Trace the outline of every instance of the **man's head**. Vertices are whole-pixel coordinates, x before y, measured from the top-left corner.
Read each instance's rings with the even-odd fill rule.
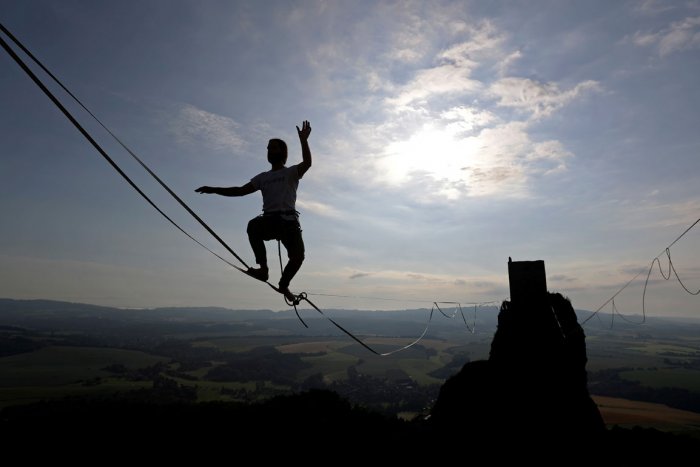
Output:
[[[267,148],[267,159],[272,165],[285,164],[287,160],[287,145],[283,140],[274,138],[269,140]]]

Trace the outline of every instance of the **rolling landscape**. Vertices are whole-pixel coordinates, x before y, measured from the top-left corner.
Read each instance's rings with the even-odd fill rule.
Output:
[[[386,357],[376,356],[343,334],[313,310],[299,310],[309,328],[304,328],[292,311],[234,310],[215,308],[165,308],[129,310],[53,301],[4,299],[0,301],[0,405],[4,419],[14,410],[44,401],[141,399],[154,403],[234,402],[248,404],[319,389],[332,391],[355,406],[408,421],[426,418],[439,393],[441,385],[467,362],[487,359],[497,323],[498,308],[481,306],[476,313],[473,334],[457,314],[453,320],[434,315],[425,338],[408,349]],[[586,328],[588,387],[608,428],[649,428],[700,439],[700,320],[651,318],[642,326],[617,321],[611,329],[609,315],[589,321]],[[328,314],[380,353],[390,351],[411,343],[424,330],[430,309],[395,311],[328,310]],[[591,312],[578,311],[580,322]],[[464,313],[473,320],[474,309]],[[445,309],[446,315],[457,311]]]

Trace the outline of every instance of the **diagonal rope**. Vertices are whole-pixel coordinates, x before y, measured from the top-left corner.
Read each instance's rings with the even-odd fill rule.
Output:
[[[106,152],[90,135],[65,107],[28,67],[14,51],[9,46],[0,36],[0,44],[23,70],[57,107],[64,115],[112,167],[122,178],[162,216],[176,228],[181,232],[221,260],[234,267],[240,269],[207,247],[185,230],[156,205],[154,201],[139,188],[136,184],[116,163]],[[0,23],[0,29],[5,30]]]
[[[0,35],[0,44],[10,56],[65,116],[112,167],[138,193],[159,213],[181,232],[212,254],[230,266],[249,276],[246,271],[232,263],[215,252],[198,240],[178,224],[152,201],[107,153],[56,97],[7,43]],[[227,250],[247,268],[249,267],[243,259],[210,227],[162,180],[127,146],[111,131],[33,55],[0,23],[0,30],[9,37],[33,60],[93,118],[176,200]],[[279,289],[269,282],[264,282],[274,290],[281,293]]]
[[[246,271],[230,262],[206,246],[185,230],[155,204],[119,166],[66,108],[7,43],[0,35],[0,44],[10,56],[41,90],[121,177],[162,216],[189,238],[227,264],[249,276]],[[0,23],[0,30],[5,34],[46,73],[107,132],[194,218],[227,250],[246,267],[249,267],[241,257],[218,235],[160,178],[125,144],[105,125],[68,89],[25,47]],[[390,352],[382,353],[376,351],[330,317],[324,314],[322,310],[309,300],[306,293],[301,292],[294,300],[289,301],[284,293],[285,301],[289,306],[293,306],[297,316],[303,325],[308,328],[297,310],[297,306],[303,299],[338,328],[372,353],[382,356],[387,356],[409,348],[421,341],[427,332],[433,315],[436,308],[444,315],[437,302],[433,302],[434,306],[431,310],[425,328],[419,337],[409,344]],[[279,294],[283,292],[268,281],[263,281]],[[281,248],[280,250],[280,264],[281,262]],[[466,319],[462,313],[465,323]]]
[[[611,297],[605,302],[597,309],[587,318],[581,323],[581,327],[588,321],[595,316],[606,306],[610,303],[623,291],[641,275],[643,271],[641,271],[638,273],[623,286]]]
[[[245,267],[249,267],[241,257],[217,234],[161,179],[91,111],[40,61],[8,30],[0,22],[0,30],[4,33],[81,107],[124,149],[194,218],[225,248]],[[97,144],[51,93],[21,60],[3,41],[3,46],[13,58],[34,81],[61,110],[78,129],[123,177],[143,196],[153,205],[153,204],[116,165],[112,160]],[[202,246],[202,244],[168,218],[177,228]],[[230,265],[234,266],[206,247],[212,253]],[[165,216],[161,210],[156,207],[159,212]]]
[[[249,268],[245,261],[211,228],[161,179],[123,142],[93,113],[40,61],[0,22],[0,30],[4,33],[49,76],[81,107],[131,155],[164,189],[228,251],[245,267]],[[233,264],[206,246],[186,231],[162,211],[123,171],[116,163],[99,145],[32,71],[0,36],[1,45],[25,72],[74,125],[80,132],[98,151],[117,172],[150,204],[165,218],[181,232],[221,260],[235,269],[247,274],[245,270]],[[279,293],[279,289],[269,282],[264,282]]]
[[[152,207],[181,232],[228,265],[248,275],[246,271],[227,260],[206,246],[185,230],[156,205],[136,184],[92,137],[76,119],[6,42],[0,35],[0,44],[22,69],[58,108],[64,115],[101,155]],[[180,198],[137,156],[112,132],[72,93],[0,23],[0,30],[8,36],[54,80],[120,144],[128,153],[134,157],[147,172],[169,193],[215,238],[237,259],[246,267],[248,266],[222,238],[217,234]],[[269,282],[265,281],[273,290],[280,292],[278,288]]]

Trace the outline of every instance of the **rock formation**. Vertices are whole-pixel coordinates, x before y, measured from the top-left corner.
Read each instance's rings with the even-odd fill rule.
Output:
[[[537,445],[551,442],[572,444],[601,439],[606,429],[597,407],[589,395],[587,385],[585,336],[569,300],[559,294],[549,293],[546,301],[532,309],[519,309],[507,301],[503,302],[498,319],[498,329],[492,341],[489,360],[468,362],[460,372],[446,381],[434,406],[431,419],[437,428],[447,436],[453,435],[482,442],[519,441]]]

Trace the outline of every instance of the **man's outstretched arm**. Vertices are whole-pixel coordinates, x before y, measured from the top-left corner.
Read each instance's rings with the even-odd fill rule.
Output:
[[[216,194],[224,196],[236,197],[243,196],[250,194],[257,191],[250,182],[245,185],[241,187],[230,187],[226,188],[222,187],[215,187],[203,186],[196,189],[195,191],[201,194]]]
[[[303,161],[297,165],[300,179],[312,165],[312,158],[311,153],[308,142],[308,138],[311,132],[311,127],[309,121],[304,121],[301,130],[297,125],[297,129],[301,145]]]

